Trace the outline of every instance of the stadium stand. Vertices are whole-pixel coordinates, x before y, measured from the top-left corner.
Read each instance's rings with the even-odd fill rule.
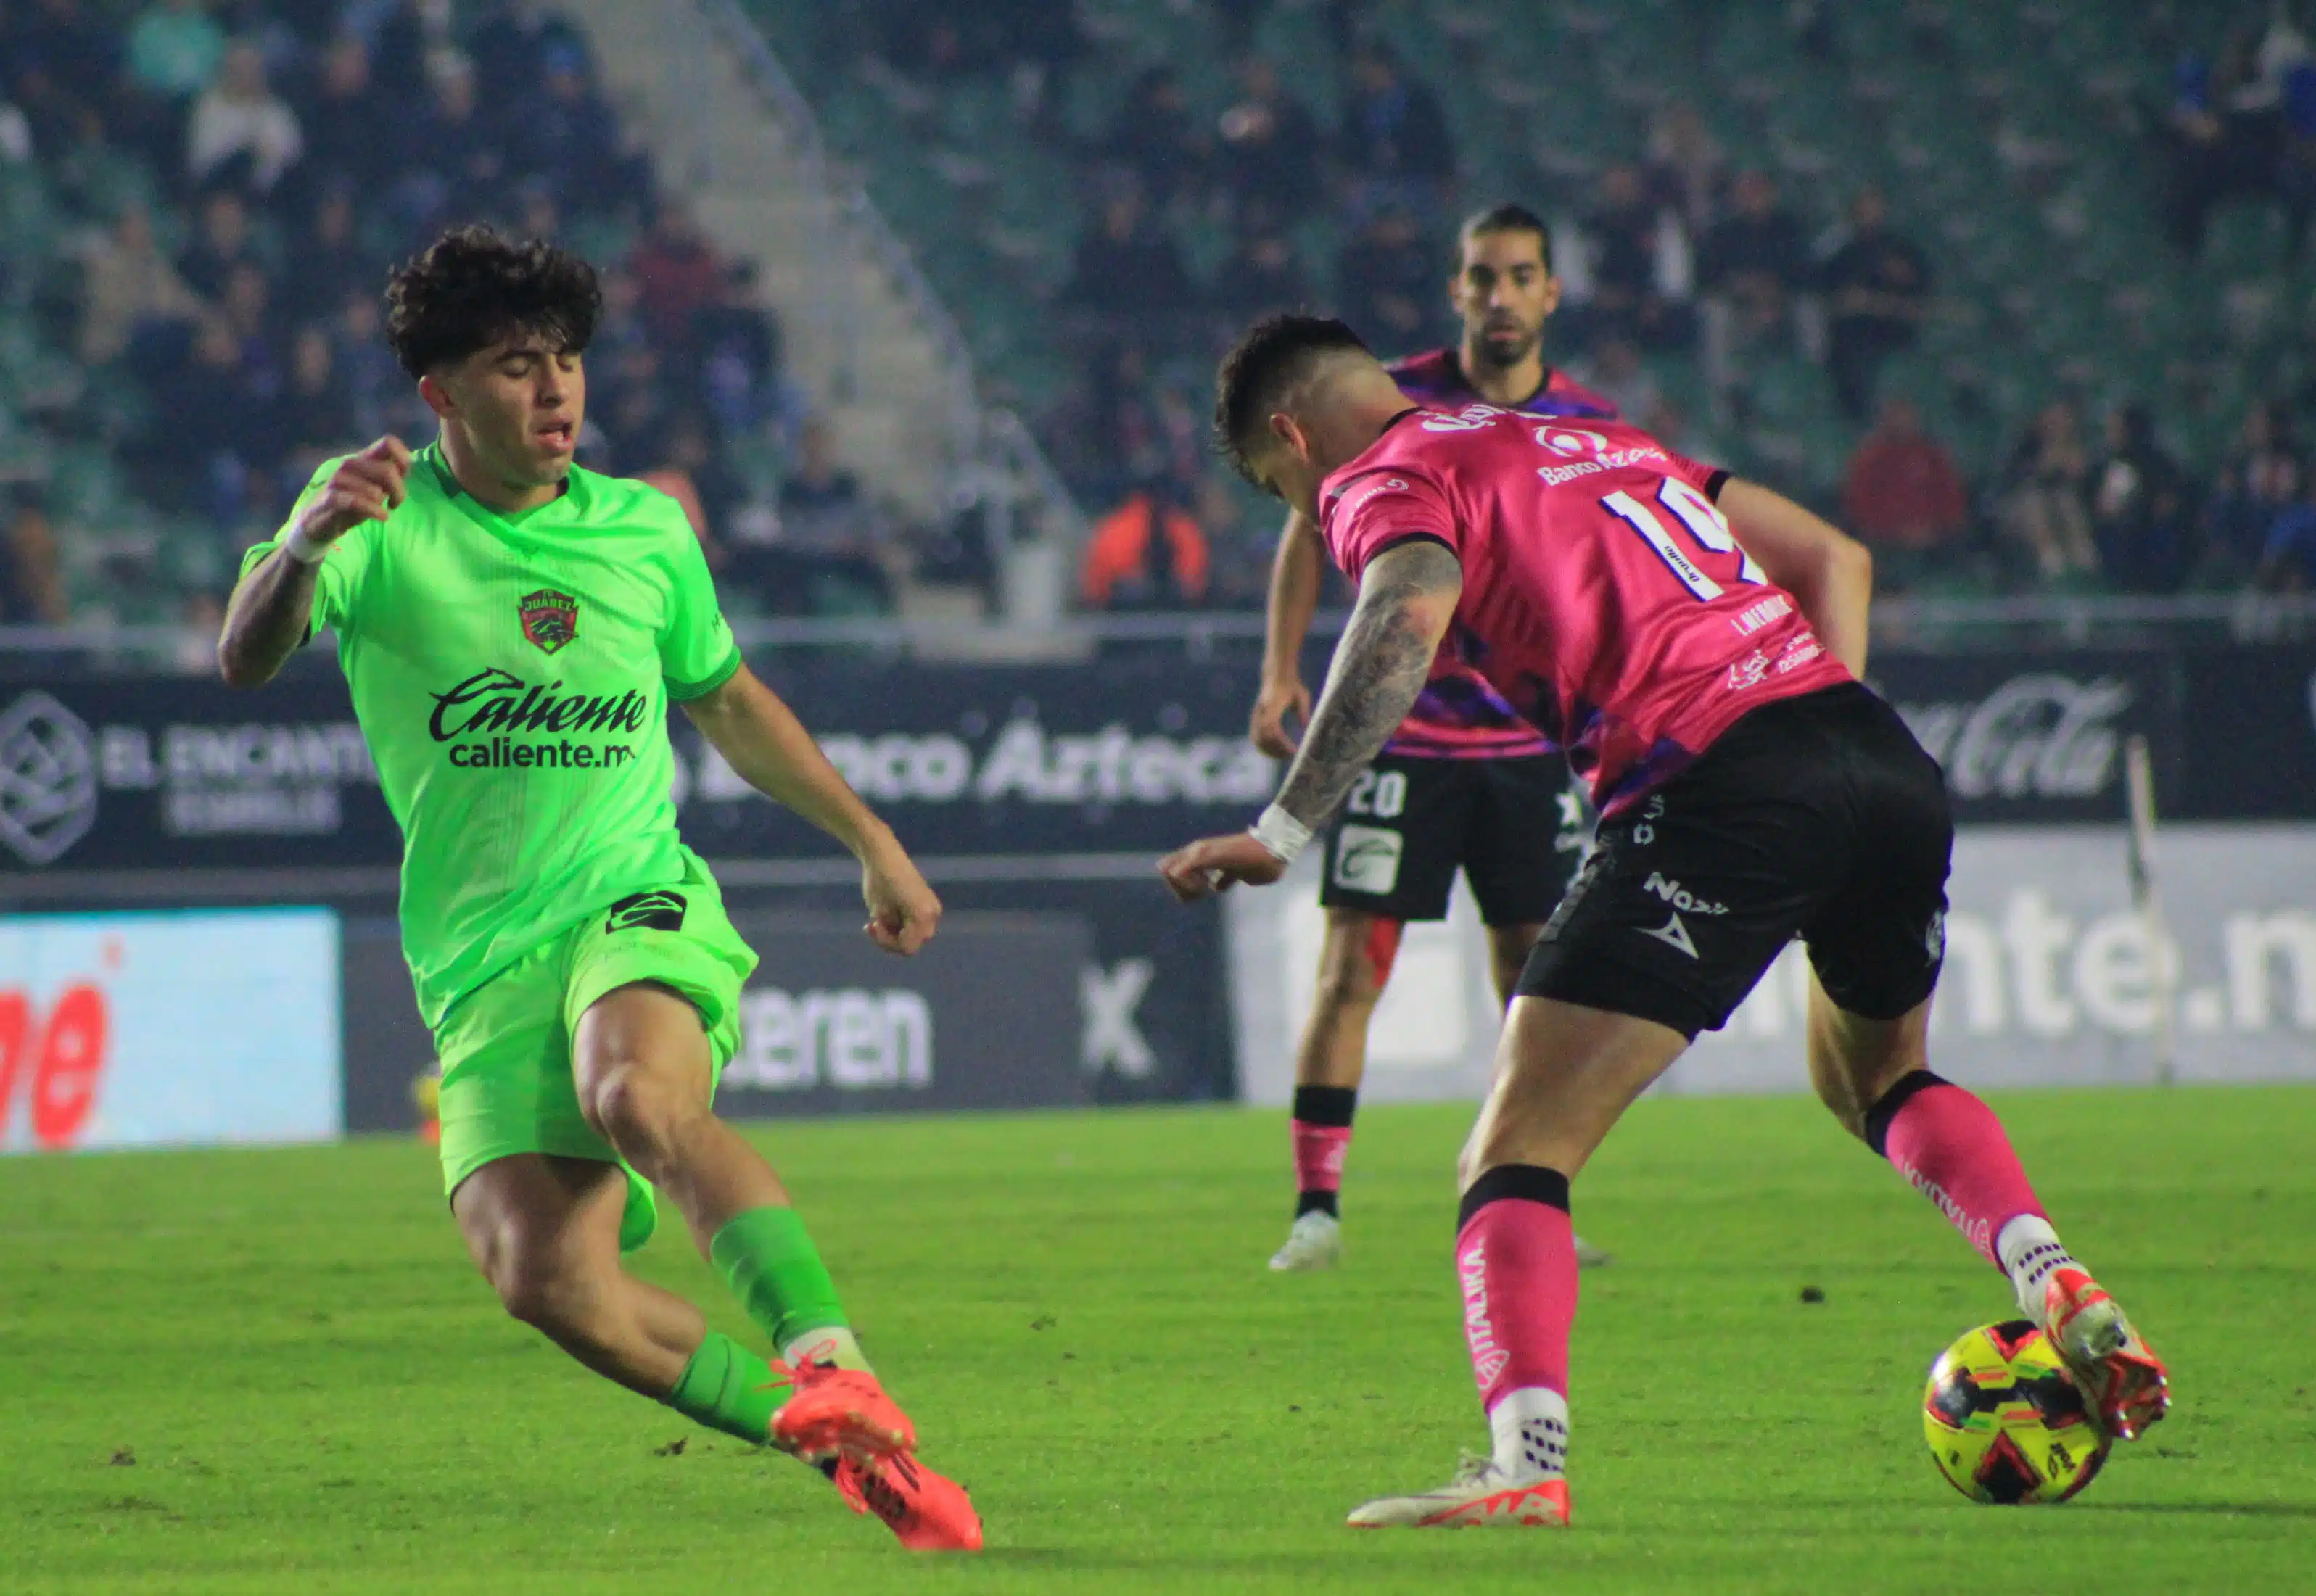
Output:
[[[783,0],[747,4],[957,315],[990,377],[1044,420],[1045,441],[1095,515],[1172,474],[1175,500],[1215,499],[1197,444],[1207,358],[1225,326],[1266,299],[1307,299],[1361,313],[1379,343],[1440,341],[1439,241],[1459,208],[1517,196],[1554,217],[1570,291],[1558,355],[1596,382],[1640,395],[1655,426],[1820,504],[1836,506],[1884,395],[1898,396],[1971,487],[1967,528],[1892,567],[1928,591],[2213,589],[2303,581],[2247,519],[2230,444],[2264,397],[2267,448],[2282,449],[2312,376],[2305,343],[2316,69],[2306,38],[2266,4],[2078,6],[2037,0],[1812,0],[1796,5],[1641,0],[1612,7],[1480,0],[1424,5],[1337,0],[1038,0],[959,8],[918,0],[833,8]],[[2064,549],[2034,541],[2020,503],[2053,504],[2086,540]],[[2078,430],[2074,464],[2038,465],[2044,428]],[[1376,314],[1415,285],[1419,314]],[[1259,545],[1269,517],[1230,511]]]
[[[2270,6],[2152,0],[2113,12],[2035,0],[1819,0],[1790,6],[1646,0],[1610,8],[1487,0],[1012,0],[960,10],[923,0],[741,0],[963,331],[986,397],[1029,413],[1091,523],[1156,496],[1199,527],[1207,579],[1075,584],[1137,608],[1257,604],[1272,516],[1211,466],[1202,439],[1210,356],[1235,322],[1283,302],[1341,307],[1386,347],[1444,340],[1439,243],[1462,208],[1511,195],[1553,217],[1568,295],[1554,356],[1669,438],[1829,508],[1870,501],[1895,520],[1884,576],[1921,593],[2222,590],[2309,585],[2297,419],[2316,395],[2306,332],[2316,285],[2305,244],[2316,184],[2316,53]],[[588,458],[681,483],[744,613],[876,614],[944,536],[881,511],[802,588],[770,549],[812,402],[783,369],[779,324],[621,128],[583,34],[550,5],[8,0],[0,9],[0,474],[8,495],[7,621],[207,621],[236,549],[272,521],[328,448],[420,417],[375,338],[377,268],[453,215],[559,234],[612,267]],[[1884,447],[1893,399],[1902,425],[1961,476],[1967,513],[1927,538],[1908,482],[1860,480],[1917,454]],[[937,556],[984,583],[986,555]]]
[[[738,612],[857,612],[884,605],[907,555],[882,520],[846,582],[768,582],[753,550],[778,510],[812,407],[783,369],[781,325],[760,303],[751,262],[723,259],[623,133],[583,35],[552,8],[526,4],[441,5],[16,0],[0,7],[0,482],[7,493],[0,620],[22,624],[210,623],[239,547],[272,529],[319,460],[391,428],[422,438],[432,429],[379,339],[383,271],[448,220],[477,219],[571,241],[609,269],[583,460],[623,474],[653,474],[693,509]]]

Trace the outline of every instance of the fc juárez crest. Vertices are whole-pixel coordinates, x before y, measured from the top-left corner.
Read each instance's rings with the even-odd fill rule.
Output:
[[[540,589],[519,599],[519,616],[524,637],[546,653],[553,654],[573,641],[575,634],[579,601],[570,595],[549,589]]]

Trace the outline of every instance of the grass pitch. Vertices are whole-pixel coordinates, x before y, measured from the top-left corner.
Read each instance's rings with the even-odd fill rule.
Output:
[[[2316,1585],[2316,1090],[2010,1094],[1997,1099],[2066,1237],[2126,1302],[2173,1365],[2176,1412],[2071,1504],[2012,1511],[1972,1506],[1935,1476],[1917,1418],[1924,1368],[1959,1330],[2009,1313],[2006,1290],[1930,1209],[1804,1101],[1653,1101],[1641,1104],[1577,1187],[1580,1227],[1620,1258],[1587,1280],[1575,1349],[1573,1532],[1350,1533],[1341,1515],[1369,1494],[1435,1485],[1483,1434],[1466,1370],[1449,1255],[1452,1164],[1466,1111],[1373,1109],[1363,1114],[1346,1192],[1348,1264],[1333,1275],[1275,1279],[1263,1270],[1289,1207],[1283,1116],[1234,1109],[762,1127],[814,1225],[873,1355],[920,1424],[927,1459],[975,1490],[990,1542],[978,1559],[912,1560],[803,1467],[712,1435],[592,1379],[494,1310],[436,1196],[431,1151],[389,1141],[318,1150],[0,1160],[0,1590],[245,1592],[1181,1591],[1916,1592],[2305,1590]],[[745,1329],[680,1236],[662,1232],[641,1267]]]

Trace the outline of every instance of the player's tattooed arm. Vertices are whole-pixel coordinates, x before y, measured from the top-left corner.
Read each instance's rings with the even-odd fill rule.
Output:
[[[1430,670],[1461,593],[1462,569],[1453,551],[1426,537],[1403,543],[1375,558],[1362,575],[1359,596],[1307,732],[1276,801],[1295,820],[1314,829],[1329,819],[1413,705]]]
[[[1371,762],[1413,705],[1428,676],[1461,595],[1461,563],[1443,543],[1421,537],[1388,549],[1370,561],[1362,577],[1358,602],[1330,669],[1323,695],[1278,797],[1252,830],[1196,841],[1159,861],[1159,873],[1178,899],[1189,903],[1240,882],[1260,885],[1278,881],[1295,854],[1344,801],[1360,771]]]

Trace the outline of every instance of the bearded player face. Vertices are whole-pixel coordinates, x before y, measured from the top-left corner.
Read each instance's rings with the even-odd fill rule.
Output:
[[[1463,240],[1457,273],[1451,283],[1451,304],[1464,324],[1465,349],[1490,365],[1502,370],[1518,365],[1537,348],[1545,323],[1557,307],[1562,288],[1545,261],[1543,237],[1524,227],[1467,234]]]

